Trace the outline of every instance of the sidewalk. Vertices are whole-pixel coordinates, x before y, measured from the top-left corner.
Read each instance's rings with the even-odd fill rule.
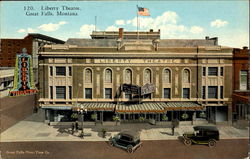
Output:
[[[50,126],[41,121],[37,120],[29,120],[32,118],[29,118],[19,122],[13,126],[2,133],[0,137],[1,142],[36,141],[107,141],[109,137],[114,135],[123,130],[130,130],[139,131],[141,135],[141,140],[175,140],[185,132],[191,131],[193,130],[192,125],[184,126],[179,126],[179,128],[175,128],[175,134],[173,137],[171,134],[171,128],[166,126],[161,126],[151,125],[147,123],[135,123],[123,124],[116,126],[104,126],[100,125],[94,126],[84,126],[84,133],[92,135],[90,136],[85,136],[83,139],[78,136],[80,134],[80,130],[72,135],[71,132],[71,127],[64,127],[64,128],[56,126]],[[245,138],[245,139],[249,138],[249,129],[237,129],[233,127],[227,126],[217,126],[220,132],[220,139],[240,139]],[[107,137],[105,138],[102,137],[101,130],[103,128],[107,129]]]

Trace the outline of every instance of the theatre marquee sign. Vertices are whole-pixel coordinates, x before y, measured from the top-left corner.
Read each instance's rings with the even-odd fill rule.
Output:
[[[94,59],[94,63],[121,63],[128,64],[135,63],[139,64],[150,63],[182,63],[182,60],[180,59]]]

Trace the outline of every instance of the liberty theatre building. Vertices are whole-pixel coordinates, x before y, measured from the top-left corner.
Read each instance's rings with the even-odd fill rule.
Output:
[[[160,30],[155,33],[152,29],[148,32],[125,32],[121,29],[117,32],[94,31],[91,35],[92,39],[70,39],[64,44],[56,44],[46,45],[40,50],[39,57],[39,106],[45,110],[45,119],[51,122],[68,121],[72,121],[72,115],[77,109],[82,108],[87,111],[84,116],[84,121],[91,121],[91,114],[97,114],[97,122],[103,123],[108,121],[112,121],[114,116],[118,116],[121,122],[133,122],[138,121],[140,117],[143,117],[145,122],[152,120],[159,122],[163,120],[163,116],[167,116],[168,121],[175,119],[182,121],[195,121],[201,119],[213,123],[219,122],[230,123],[232,119],[232,103],[231,99],[232,89],[232,48],[218,45],[218,38],[192,39],[160,39]],[[183,114],[187,114],[186,119],[182,118]]]

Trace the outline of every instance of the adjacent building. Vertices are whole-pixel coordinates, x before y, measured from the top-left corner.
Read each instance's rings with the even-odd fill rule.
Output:
[[[243,49],[237,49],[239,48],[234,49],[233,54],[233,64],[234,68],[233,81],[233,109],[234,119],[237,120],[239,125],[242,125],[249,126],[248,119],[249,121],[250,115],[250,102],[249,104],[250,98],[250,88],[249,81],[250,83],[249,68],[249,54],[250,56],[249,50],[247,47],[243,47]]]
[[[21,53],[22,49],[25,48],[27,49],[27,53],[32,56],[32,58],[35,76],[36,77],[38,77],[37,68],[38,70],[38,52],[41,47],[46,44],[61,44],[66,43],[63,41],[55,38],[40,34],[35,33],[31,33],[22,39],[1,39],[0,42],[0,67],[15,67],[16,58],[16,54]],[[36,84],[38,80],[37,78],[36,78],[35,77]]]
[[[8,96],[10,89],[14,88],[13,87],[14,77],[14,67],[0,67],[0,98],[2,98]]]
[[[72,113],[81,107],[83,107],[88,110],[84,120],[89,120],[93,113],[97,114],[97,120],[103,122],[112,120],[113,115],[118,116],[123,122],[139,120],[142,117],[147,120],[162,121],[165,114],[170,122],[173,119],[194,121],[198,118],[204,118],[211,122],[231,122],[232,118],[232,69],[233,48],[218,45],[218,39],[206,37],[205,39],[160,39],[159,36],[160,31],[156,32],[152,30],[148,32],[132,32],[133,36],[127,36],[121,28],[119,32],[115,32],[113,38],[101,37],[99,35],[105,32],[93,32],[92,39],[69,39],[65,44],[45,45],[39,53],[39,83],[40,93],[39,104],[41,108],[46,110],[46,119],[52,121],[58,121],[69,120]],[[187,114],[185,119],[183,114]],[[139,38],[144,35],[144,38]]]

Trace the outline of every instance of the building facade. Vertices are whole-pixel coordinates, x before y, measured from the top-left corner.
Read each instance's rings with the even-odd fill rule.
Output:
[[[10,89],[14,88],[13,87],[14,77],[14,66],[13,68],[11,67],[0,67],[0,98],[2,98],[8,96]]]
[[[247,125],[249,125],[248,121],[250,117],[250,106],[249,102],[250,92],[250,88],[249,84],[250,80],[249,73],[249,50],[247,47],[243,47],[243,49],[234,49],[233,54],[234,75],[233,82],[233,109],[234,119],[241,125],[249,126]]]
[[[64,41],[54,38],[45,35],[33,33],[31,33],[22,39],[1,39],[0,42],[0,67],[15,67],[16,57],[17,54],[21,52],[23,48],[26,48],[29,55],[32,55],[33,66],[35,75],[35,77],[38,77],[37,71],[38,67],[38,51],[43,45],[48,44],[61,44],[65,43]],[[35,80],[37,84],[38,79],[36,78]]]
[[[52,121],[59,121],[70,120],[70,115],[81,106],[88,110],[84,120],[88,120],[93,113],[97,114],[97,120],[102,121],[110,121],[114,115],[119,117],[122,121],[138,120],[141,117],[148,120],[162,121],[165,114],[170,122],[172,119],[185,120],[195,120],[201,116],[211,122],[227,122],[232,120],[232,101],[231,97],[232,91],[232,48],[220,46],[216,38],[197,39],[184,40],[186,39],[123,39],[122,35],[117,39],[69,39],[64,45],[45,45],[39,55],[39,87],[40,96],[39,103],[40,107],[46,110],[46,119]],[[150,93],[143,94],[133,90],[139,88],[140,91],[149,91],[149,85],[153,86]],[[188,114],[184,118],[183,114]]]

